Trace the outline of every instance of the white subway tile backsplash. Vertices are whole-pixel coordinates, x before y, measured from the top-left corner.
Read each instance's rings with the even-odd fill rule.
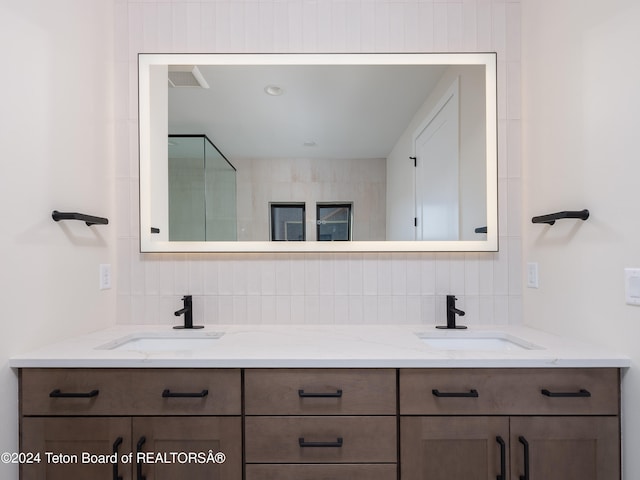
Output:
[[[438,255],[435,261],[435,295],[446,295],[451,293],[451,254],[447,253],[443,253],[442,255]]]
[[[436,266],[434,254],[420,254],[420,294],[426,296],[432,296],[436,294]]]
[[[188,288],[187,292],[192,295],[203,295],[205,288],[204,276],[206,268],[206,261],[200,254],[194,257],[190,257],[188,264],[188,276],[189,274]]]
[[[521,140],[521,120],[508,120],[504,129],[506,133],[506,145],[507,171],[507,176],[510,178],[520,178],[522,174]]]
[[[494,254],[493,271],[493,295],[507,295],[509,287],[509,265],[508,261],[509,257],[509,242],[507,241],[507,237],[501,237],[500,251]]]
[[[412,253],[406,255],[406,295],[418,296],[421,295],[422,290],[421,279],[421,269],[420,254]]]
[[[507,62],[520,62],[521,50],[521,30],[520,26],[521,20],[521,10],[519,2],[506,3],[506,58]]]
[[[499,53],[503,59],[506,51],[507,31],[507,27],[506,23],[507,19],[506,12],[506,7],[504,3],[494,2],[492,6],[492,51],[495,51]]]
[[[277,323],[291,324],[292,323],[300,323],[300,321],[296,321],[293,317],[295,297],[299,300],[303,300],[305,298],[301,296],[294,297],[282,296],[278,296],[276,297],[269,297],[269,301],[266,306],[263,304],[262,318],[262,322],[270,324]],[[275,303],[275,309],[271,308],[272,303]]]
[[[506,180],[507,192],[506,208],[507,218],[507,223],[506,228],[501,231],[504,232],[511,237],[521,237],[522,215],[522,209],[520,200],[522,196],[522,184],[519,178],[510,178]]]
[[[464,257],[464,292],[467,297],[480,295],[480,268],[479,253],[467,253]]]
[[[330,323],[328,320],[329,315],[333,317],[333,297],[327,296],[320,297],[319,295],[305,295],[304,315],[302,322],[307,324]],[[323,310],[321,314],[320,310],[321,306]]]
[[[378,286],[377,295],[391,295],[393,291],[393,267],[392,254],[388,253],[378,253],[377,278],[377,284]]]
[[[465,281],[465,268],[464,253],[452,253],[450,263],[451,276],[450,277],[449,291],[448,293],[457,295],[459,291],[461,295],[466,294]]]
[[[405,319],[403,322],[397,321],[397,323],[417,324],[421,323],[422,313],[421,315],[422,303],[422,297],[415,295],[406,295],[406,310]]]
[[[507,62],[506,66],[507,86],[507,119],[521,119],[521,85],[520,62]]]
[[[391,263],[391,270],[392,274],[391,279],[391,291],[394,296],[404,296],[407,292],[407,279],[406,258],[406,254],[393,254],[393,260]]]
[[[520,2],[499,0],[249,0],[243,1],[221,0],[123,0],[116,6],[116,70],[114,80],[118,94],[114,112],[116,123],[116,198],[118,254],[117,265],[118,323],[151,323],[174,324],[180,320],[173,316],[185,294],[193,295],[197,321],[205,323],[289,323],[362,324],[411,323],[431,326],[446,322],[444,295],[451,294],[458,296],[466,325],[522,323],[521,206]],[[250,254],[144,255],[139,253],[138,224],[137,57],[139,52],[279,52],[498,51],[499,224],[501,231],[499,253],[387,253],[323,254]],[[287,170],[285,182],[295,189]]]

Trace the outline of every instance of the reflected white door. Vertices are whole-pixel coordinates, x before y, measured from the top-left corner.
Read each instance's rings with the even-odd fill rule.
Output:
[[[459,240],[459,135],[458,82],[456,81],[429,116],[415,137],[414,143],[416,161],[415,178],[416,206],[416,240]]]

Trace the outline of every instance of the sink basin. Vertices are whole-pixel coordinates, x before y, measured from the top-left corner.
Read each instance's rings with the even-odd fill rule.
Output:
[[[435,332],[433,333],[418,333],[416,334],[424,343],[430,347],[441,350],[453,350],[494,351],[509,352],[527,350],[537,350],[542,349],[542,347],[515,336],[500,332],[459,332],[451,333],[447,332],[439,334]]]
[[[185,334],[181,332],[172,332],[168,333],[145,333],[128,335],[98,347],[96,349],[107,350],[148,352],[159,352],[182,351],[188,350],[193,351],[207,349],[213,347],[223,334],[223,332],[204,332],[196,334],[194,333]]]

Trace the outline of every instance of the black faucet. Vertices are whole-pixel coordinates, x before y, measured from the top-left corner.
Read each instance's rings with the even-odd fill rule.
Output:
[[[192,300],[192,295],[187,295],[183,297],[184,307],[174,313],[175,316],[179,316],[184,314],[184,325],[174,326],[173,329],[197,329],[204,328],[204,326],[193,326]]]
[[[456,308],[455,303],[457,299],[454,295],[447,295],[446,298],[447,320],[447,326],[436,326],[436,328],[445,329],[466,329],[466,326],[456,326],[456,315],[464,316],[465,312]]]

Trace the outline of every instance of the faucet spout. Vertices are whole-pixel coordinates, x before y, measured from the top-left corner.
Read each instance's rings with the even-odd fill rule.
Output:
[[[184,304],[183,308],[173,313],[176,316],[184,315],[184,324],[179,326],[174,326],[173,329],[194,329],[205,328],[202,326],[193,326],[193,318],[192,295],[187,295],[182,298]]]
[[[465,312],[455,307],[455,303],[457,299],[454,295],[447,295],[446,300],[447,326],[438,326],[435,328],[446,329],[466,329],[466,326],[462,326],[456,325],[456,315],[463,316],[465,315]]]

